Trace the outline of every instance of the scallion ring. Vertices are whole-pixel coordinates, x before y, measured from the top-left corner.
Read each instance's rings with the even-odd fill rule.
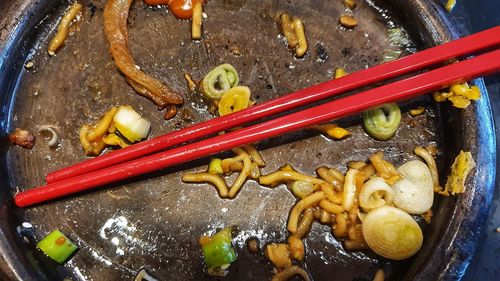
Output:
[[[367,110],[362,113],[363,120],[363,124],[366,131],[369,135],[378,140],[387,140],[393,137],[397,130],[401,121],[401,112],[398,105],[394,103],[389,103]]]
[[[232,65],[228,64],[222,64],[212,70],[205,76],[201,82],[200,87],[203,94],[208,98],[212,100],[219,100],[223,95],[226,92],[230,89],[238,85],[239,81],[239,77],[237,71]]]

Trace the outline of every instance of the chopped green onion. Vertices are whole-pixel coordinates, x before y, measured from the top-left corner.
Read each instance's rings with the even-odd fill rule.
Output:
[[[132,107],[128,106],[120,106],[117,111],[113,118],[114,124],[120,133],[131,142],[139,141],[147,137],[149,131],[151,123],[147,120],[141,117]]]
[[[239,81],[239,77],[237,71],[232,65],[228,64],[223,64],[218,66],[212,70],[205,76],[201,82],[200,87],[203,94],[208,98],[212,100],[219,100],[223,95],[226,92],[230,89],[238,85]]]
[[[64,263],[73,253],[78,247],[68,238],[61,232],[56,229],[48,235],[37,244],[37,247],[41,250],[48,256],[55,261],[60,264]]]
[[[388,104],[384,104],[378,107],[367,110],[362,113],[364,127],[367,133],[374,138],[378,140],[387,140],[393,137],[397,130],[401,121],[401,112],[397,104],[393,103]]]
[[[227,227],[210,237],[201,237],[207,239],[200,239],[200,242],[204,256],[204,260],[207,267],[210,268],[221,267],[232,262],[236,260],[236,254],[232,246],[231,241],[232,240],[231,233],[231,228]]]

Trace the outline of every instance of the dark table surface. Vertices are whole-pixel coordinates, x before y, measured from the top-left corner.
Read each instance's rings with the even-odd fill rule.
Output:
[[[486,280],[500,280],[500,233],[495,230],[500,227],[500,171],[497,171],[497,175],[494,194],[489,216],[476,252],[463,280],[467,281]],[[461,26],[464,33],[471,33],[480,31],[495,26],[500,25],[500,0],[457,0],[457,5],[452,11],[452,15]],[[485,77],[485,82],[487,86],[492,107],[495,123],[495,128],[497,139],[497,155],[500,155],[500,75]],[[497,167],[500,167],[499,163],[500,157],[497,157]]]
[[[500,233],[496,231],[500,226],[500,171],[497,171],[497,175],[494,192],[493,200],[487,222],[485,226],[477,249],[467,271],[466,271],[463,281],[489,280],[500,280]],[[465,34],[477,32],[495,26],[500,25],[500,0],[457,0],[457,4],[451,13]],[[497,155],[499,155],[500,149],[500,75],[486,77],[484,80],[487,86],[494,116],[497,146]],[[497,167],[500,167],[500,157],[497,157]],[[447,0],[439,0],[444,3]]]

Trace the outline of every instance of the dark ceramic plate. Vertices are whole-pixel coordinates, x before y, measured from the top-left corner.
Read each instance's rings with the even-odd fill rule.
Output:
[[[285,223],[294,199],[285,187],[265,188],[252,181],[247,182],[235,200],[221,200],[209,185],[186,185],[179,180],[183,171],[204,169],[209,159],[203,159],[95,191],[27,209],[16,208],[12,203],[13,193],[44,183],[44,175],[58,168],[83,160],[77,134],[80,124],[93,122],[113,104],[131,104],[153,123],[153,137],[189,124],[178,117],[166,122],[152,103],[135,94],[116,69],[108,52],[102,26],[103,0],[84,1],[88,4],[78,29],[67,41],[56,57],[48,58],[45,49],[57,22],[68,5],[67,1],[30,0],[26,1],[2,1],[0,25],[0,102],[1,106],[0,185],[0,268],[3,279],[38,280],[131,280],[142,267],[161,280],[198,280],[209,279],[203,272],[201,253],[196,241],[200,235],[224,226],[236,226],[235,244],[239,257],[226,279],[231,280],[267,280],[272,276],[272,267],[261,253],[250,255],[245,246],[245,239],[258,236],[261,245],[286,239]],[[204,40],[199,44],[189,39],[189,22],[176,20],[163,9],[146,8],[139,0],[133,6],[129,20],[130,45],[138,64],[148,73],[153,73],[179,92],[187,93],[183,73],[190,72],[196,80],[221,62],[233,63],[240,72],[242,84],[250,86],[258,102],[330,79],[334,68],[340,66],[355,71],[381,62],[383,52],[389,45],[385,31],[390,26],[402,26],[408,33],[416,49],[426,48],[459,36],[446,12],[435,1],[359,1],[359,7],[354,13],[361,23],[353,30],[343,30],[337,23],[338,16],[346,11],[340,1],[246,1],[214,0],[207,5]],[[307,253],[304,265],[316,280],[371,280],[377,268],[383,267],[389,280],[447,280],[460,278],[472,255],[489,207],[495,170],[494,138],[489,104],[486,96],[466,110],[458,110],[445,105],[437,105],[426,98],[404,103],[403,124],[394,138],[386,142],[375,141],[364,134],[357,116],[337,121],[354,132],[347,140],[331,141],[311,131],[302,131],[269,140],[258,145],[267,163],[262,172],[269,173],[287,162],[305,173],[313,173],[316,167],[326,164],[343,170],[349,160],[365,160],[374,151],[383,150],[391,161],[400,164],[415,157],[411,152],[415,145],[437,144],[440,150],[439,161],[443,181],[454,156],[462,149],[472,151],[478,165],[469,179],[465,195],[435,200],[432,225],[424,225],[425,241],[422,250],[413,258],[400,262],[385,260],[370,252],[346,252],[332,235],[328,226],[316,225],[305,241]],[[283,10],[304,19],[310,48],[304,60],[296,60],[279,38],[275,15]],[[57,227],[79,245],[79,251],[63,266],[58,266],[34,249],[37,240]],[[47,139],[39,134],[36,147],[29,151],[9,145],[5,135],[16,127],[25,128],[35,132],[47,124],[60,132],[60,146],[56,149],[47,148]],[[206,105],[198,95],[186,94],[185,108],[193,113],[195,123],[210,118]],[[424,115],[412,118],[406,110],[422,103],[428,108]],[[318,59],[317,49],[322,45],[329,57],[323,61]],[[22,67],[26,61],[34,61],[34,68],[27,70]],[[32,223],[31,230],[22,226],[23,222]],[[241,49],[241,55],[234,55],[233,48]]]

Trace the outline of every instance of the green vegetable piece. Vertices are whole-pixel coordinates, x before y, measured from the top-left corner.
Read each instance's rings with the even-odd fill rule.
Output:
[[[203,251],[205,264],[210,268],[219,267],[223,265],[228,264],[236,260],[236,254],[232,246],[231,241],[231,228],[229,227],[218,232],[209,238],[210,242],[207,244],[201,246]]]
[[[387,140],[393,137],[397,130],[401,121],[401,113],[400,109],[397,104],[393,103],[388,104],[384,104],[378,107],[367,110],[362,113],[364,127],[367,133],[374,138],[378,140]]]
[[[61,232],[57,228],[48,235],[37,244],[37,247],[41,250],[48,256],[55,261],[60,264],[64,263],[73,253],[78,247],[68,238]]]
[[[203,94],[208,98],[214,100],[219,100],[223,95],[226,92],[230,89],[238,85],[239,81],[239,77],[237,71],[232,65],[228,64],[222,64],[210,71],[203,79],[200,84],[200,88]]]
[[[221,159],[217,158],[213,158],[210,162],[208,171],[209,173],[214,175],[219,174],[223,174],[222,161]]]

